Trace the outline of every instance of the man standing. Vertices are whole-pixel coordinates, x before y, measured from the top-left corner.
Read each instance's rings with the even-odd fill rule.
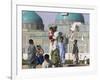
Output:
[[[36,55],[36,49],[34,43],[32,39],[29,40],[28,55],[28,59],[29,67],[32,68],[32,67],[35,68],[36,66],[36,59],[35,61]]]
[[[53,45],[53,49],[51,53],[51,61],[52,61],[54,66],[57,67],[59,66],[60,60],[59,52],[57,40],[58,35],[57,26],[56,25],[52,27],[55,29],[53,29],[54,31],[54,36],[53,37],[54,41]]]
[[[59,32],[59,34],[57,38],[58,46],[59,51],[60,61],[60,62],[62,66],[65,62],[65,50],[64,41],[63,43],[64,38],[62,32]]]

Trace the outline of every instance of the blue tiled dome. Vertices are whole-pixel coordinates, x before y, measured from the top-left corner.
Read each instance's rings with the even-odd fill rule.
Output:
[[[43,22],[41,18],[38,14],[33,11],[28,11],[24,10],[23,12],[22,10],[22,22],[25,23],[40,24],[43,24]]]
[[[56,20],[64,20],[65,19],[71,21],[75,21],[84,23],[84,16],[80,13],[69,13],[65,15],[63,15],[60,13],[56,16]]]

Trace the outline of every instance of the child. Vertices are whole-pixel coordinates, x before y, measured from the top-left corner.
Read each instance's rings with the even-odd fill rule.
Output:
[[[48,35],[50,42],[50,54],[53,48],[54,38],[53,40],[54,32],[53,27],[51,27],[50,26]]]
[[[74,57],[76,65],[77,64],[79,63],[79,55],[78,57],[79,50],[77,44],[77,40],[74,40],[73,48],[73,52],[72,53]]]
[[[53,41],[53,36],[54,34],[53,27],[50,27],[49,30],[48,37],[49,35],[49,39],[52,43]]]
[[[44,52],[44,51],[39,44],[38,46],[37,44],[37,48],[36,59],[38,66],[40,64],[41,66],[44,60],[43,56]]]
[[[42,65],[42,68],[47,68],[52,67],[52,63],[49,59],[49,55],[47,54],[45,54],[44,59],[44,61]]]

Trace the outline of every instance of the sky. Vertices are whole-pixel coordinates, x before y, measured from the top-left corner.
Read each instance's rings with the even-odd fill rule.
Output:
[[[45,26],[45,30],[49,29],[47,28],[49,24],[51,24],[55,23],[56,15],[59,13],[55,12],[35,12],[42,18],[43,22],[44,26]],[[89,24],[89,14],[83,13],[84,19],[85,19],[85,23]]]

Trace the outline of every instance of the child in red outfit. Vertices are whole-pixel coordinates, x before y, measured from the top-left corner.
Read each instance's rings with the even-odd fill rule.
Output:
[[[53,36],[54,34],[53,27],[50,27],[49,30],[49,34],[48,32],[49,39],[52,44],[52,46],[54,41]]]

